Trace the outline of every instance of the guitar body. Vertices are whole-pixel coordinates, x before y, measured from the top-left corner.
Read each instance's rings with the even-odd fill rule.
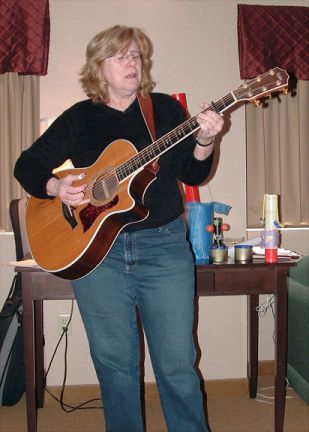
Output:
[[[148,217],[148,211],[143,205],[143,199],[146,189],[155,178],[156,168],[154,164],[150,164],[119,183],[116,195],[102,205],[90,203],[70,210],[71,214],[67,217],[68,207],[63,205],[59,198],[47,199],[30,198],[26,210],[26,230],[32,256],[41,268],[60,277],[71,280],[81,278],[96,268],[106,256],[120,232],[126,225],[144,220]],[[113,169],[137,154],[135,147],[129,141],[117,140],[110,144],[103,152],[94,164],[86,168],[75,168],[62,171],[56,174],[60,179],[70,174],[78,175],[85,172],[85,178],[73,184],[92,184],[97,173],[104,172],[108,169]]]

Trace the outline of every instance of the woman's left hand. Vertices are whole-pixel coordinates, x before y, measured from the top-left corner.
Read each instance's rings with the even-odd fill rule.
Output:
[[[197,122],[199,123],[200,127],[199,131],[196,138],[202,144],[207,144],[222,130],[224,122],[223,117],[219,114],[213,111],[209,110],[208,111],[199,113],[197,117]],[[209,106],[207,103],[202,103],[200,107],[204,110]]]

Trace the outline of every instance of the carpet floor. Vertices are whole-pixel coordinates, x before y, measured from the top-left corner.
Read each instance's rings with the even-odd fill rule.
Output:
[[[222,383],[218,385],[214,382],[205,385],[207,393],[207,410],[211,432],[274,432],[273,376],[266,375],[259,378],[258,395],[256,399],[249,399],[243,380],[241,384],[236,386],[226,386]],[[104,432],[102,417],[102,411],[98,409],[76,410],[70,413],[64,412],[58,403],[47,394],[44,407],[38,410],[38,432]],[[309,432],[309,407],[292,389],[288,389],[287,393],[284,428],[284,432]],[[25,397],[23,397],[18,404],[12,407],[0,407],[0,432],[26,432],[26,410]],[[145,395],[147,432],[168,432],[161,411],[159,398],[154,385],[151,390],[146,388]],[[65,396],[65,401],[73,405],[85,400],[98,396],[98,388],[93,386],[88,390],[84,386],[79,388],[79,392]]]

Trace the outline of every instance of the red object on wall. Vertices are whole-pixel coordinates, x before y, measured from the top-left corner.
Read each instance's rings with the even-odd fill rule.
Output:
[[[189,186],[185,184],[184,184],[186,199],[187,202],[200,202],[200,198],[198,186]],[[187,107],[186,94],[184,93],[175,93],[171,95],[174,98],[180,103],[186,114],[188,117],[188,111]]]
[[[187,202],[191,201],[196,202],[200,202],[200,200],[199,191],[197,186],[189,186],[185,184],[184,185],[185,189],[186,199]]]
[[[171,95],[174,98],[178,101],[179,101],[187,116],[188,116],[187,103],[186,98],[186,94],[184,93],[175,93]]]

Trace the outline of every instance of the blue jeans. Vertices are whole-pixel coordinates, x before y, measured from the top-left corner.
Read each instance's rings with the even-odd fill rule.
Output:
[[[161,227],[134,232],[120,234],[104,261],[92,272],[83,278],[73,282],[76,297],[88,338],[92,357],[101,388],[106,428],[107,432],[143,432],[143,419],[141,409],[140,344],[136,313],[138,307],[147,341],[165,418],[169,432],[207,432],[199,379],[194,368],[195,352],[192,334],[194,301],[194,267],[192,255],[187,242],[185,225],[180,219]]]

